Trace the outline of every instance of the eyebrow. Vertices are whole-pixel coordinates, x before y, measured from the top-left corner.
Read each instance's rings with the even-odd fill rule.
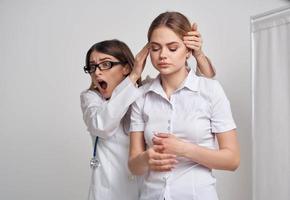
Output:
[[[169,45],[178,44],[179,46],[179,43],[177,42],[173,42],[175,41],[167,43],[166,42],[167,47]],[[151,44],[157,45],[161,46],[162,45],[156,42],[151,42]]]
[[[101,58],[100,61],[101,62],[107,60],[111,60],[113,58],[107,57],[103,57],[105,58]],[[95,63],[94,61],[89,61],[90,64]]]

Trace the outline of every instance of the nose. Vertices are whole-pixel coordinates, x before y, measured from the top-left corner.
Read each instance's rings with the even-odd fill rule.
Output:
[[[99,75],[103,72],[98,68],[100,67],[96,67],[96,68],[95,72],[94,72],[97,77]]]
[[[160,52],[159,59],[162,60],[163,60],[167,58],[167,53],[165,48],[162,48]]]

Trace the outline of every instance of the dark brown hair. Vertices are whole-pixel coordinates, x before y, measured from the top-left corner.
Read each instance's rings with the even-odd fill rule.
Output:
[[[90,56],[93,51],[95,51],[113,56],[114,57],[121,62],[126,62],[128,65],[130,69],[130,71],[133,69],[134,65],[134,57],[131,51],[127,45],[123,42],[116,39],[112,39],[114,40],[107,40],[99,42],[93,45],[88,51],[86,55],[86,61],[85,59],[86,66],[88,66],[90,61]],[[140,78],[137,82],[138,86],[139,84],[140,86],[141,80]],[[93,89],[92,84],[90,88],[91,89]]]

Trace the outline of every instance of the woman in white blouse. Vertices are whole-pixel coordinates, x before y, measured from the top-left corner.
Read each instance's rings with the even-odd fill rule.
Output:
[[[144,182],[141,192],[141,200],[193,200],[218,200],[215,185],[215,179],[211,173],[211,169],[235,170],[239,164],[239,146],[237,141],[236,126],[232,117],[229,101],[225,95],[223,89],[217,81],[197,76],[186,65],[186,61],[192,53],[183,41],[183,37],[190,28],[190,23],[184,15],[176,12],[166,12],[159,15],[152,23],[148,32],[148,39],[150,47],[150,55],[152,63],[156,69],[160,72],[158,77],[147,85],[148,91],[132,105],[131,116],[130,153],[128,165],[132,173],[138,175],[145,175]],[[202,54],[201,48],[196,48],[194,54]],[[216,149],[215,137],[219,143]]]
[[[145,63],[148,53],[148,45],[144,47],[136,57],[135,62],[133,55],[127,45],[120,41],[116,40],[108,40],[94,44],[88,51],[86,57],[86,65],[84,68],[85,72],[90,74],[91,82],[91,87],[81,93],[81,106],[83,113],[83,118],[94,144],[98,137],[96,149],[96,158],[101,165],[93,167],[91,183],[89,193],[89,200],[135,200],[139,198],[138,181],[129,171],[127,166],[129,146],[129,137],[127,136],[129,125],[129,112],[127,113],[129,106],[139,97],[143,94],[143,89],[137,88]],[[209,62],[205,58],[200,58],[196,61],[199,63],[200,69],[203,73],[210,76],[214,73]]]

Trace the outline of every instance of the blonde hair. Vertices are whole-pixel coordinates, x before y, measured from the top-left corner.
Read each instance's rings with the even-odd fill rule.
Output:
[[[191,25],[188,19],[182,14],[178,12],[165,12],[163,13],[162,13],[154,19],[149,28],[147,36],[148,42],[150,41],[151,37],[152,34],[155,29],[159,27],[164,26],[170,29],[174,32],[182,39],[185,34],[191,30]]]

